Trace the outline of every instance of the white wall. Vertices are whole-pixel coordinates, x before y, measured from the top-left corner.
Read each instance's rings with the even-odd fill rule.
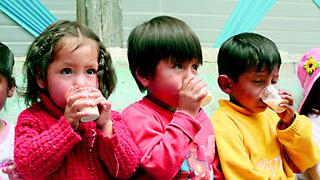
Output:
[[[126,40],[131,29],[138,24],[151,18],[158,15],[171,15],[179,18],[185,21],[195,31],[199,38],[203,47],[211,47],[223,28],[225,23],[237,2],[237,0],[200,0],[196,1],[192,0],[121,0],[123,11],[124,44],[126,44]],[[278,0],[271,10],[257,27],[256,32],[260,33],[270,38],[278,45],[281,50],[293,53],[303,53],[315,46],[320,46],[320,10],[312,0]],[[24,56],[30,44],[34,37],[0,11],[0,40],[12,48],[17,56]],[[76,0],[40,0],[57,18],[75,20],[76,18]]]

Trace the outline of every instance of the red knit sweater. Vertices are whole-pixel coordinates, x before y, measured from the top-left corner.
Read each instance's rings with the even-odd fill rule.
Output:
[[[16,163],[17,169],[22,177],[26,179],[111,179],[111,177],[124,178],[129,178],[133,173],[139,164],[140,158],[140,153],[137,146],[128,132],[120,116],[117,112],[112,111],[113,131],[113,135],[111,138],[104,136],[103,132],[99,130],[94,122],[80,123],[78,130],[73,130],[69,123],[65,119],[61,110],[54,105],[48,97],[41,95],[42,102],[34,104],[33,106],[23,111],[19,116],[15,131],[15,141],[14,158]]]

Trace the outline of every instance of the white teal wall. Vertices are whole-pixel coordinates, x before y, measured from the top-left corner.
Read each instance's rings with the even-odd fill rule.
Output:
[[[196,1],[192,0],[121,0],[123,15],[123,24],[124,46],[126,48],[126,40],[131,29],[138,24],[151,18],[158,15],[169,15],[177,17],[185,21],[195,31],[199,38],[203,47],[211,47],[223,29],[224,25],[236,4],[238,0],[200,0]],[[275,41],[281,50],[291,53],[303,53],[315,46],[319,46],[320,38],[320,10],[312,0],[277,0],[275,4],[271,10],[258,25],[254,31],[266,36]],[[25,56],[27,49],[34,37],[0,11],[0,41],[5,43],[14,51],[16,56]],[[63,19],[76,20],[76,0],[40,0],[57,18]]]

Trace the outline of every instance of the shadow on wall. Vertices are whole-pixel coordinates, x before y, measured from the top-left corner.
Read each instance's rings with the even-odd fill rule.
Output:
[[[118,82],[114,92],[109,99],[111,101],[113,110],[121,111],[124,108],[130,104],[140,99],[144,96],[139,90],[130,72],[126,57],[126,49],[116,48],[108,49],[111,54],[118,78]],[[216,61],[218,49],[210,48],[203,48],[203,52],[204,64],[199,69],[199,74],[208,85],[208,90],[213,94],[213,99],[210,104],[205,107],[204,108],[210,118],[218,106],[218,99],[224,98],[225,99],[229,97],[221,91],[218,86],[217,83],[218,70]],[[282,64],[280,71],[279,87],[287,90],[292,93],[295,100],[295,108],[297,109],[302,97],[302,89],[296,74],[297,64],[302,56],[302,54],[290,54],[285,52],[281,52]],[[19,97],[16,92],[13,97],[8,99],[5,107],[1,112],[0,117],[9,121],[15,123],[20,112],[26,108],[22,97]],[[14,75],[17,81],[17,85],[20,87],[24,87],[22,69],[24,61],[24,57],[17,57],[14,69]]]

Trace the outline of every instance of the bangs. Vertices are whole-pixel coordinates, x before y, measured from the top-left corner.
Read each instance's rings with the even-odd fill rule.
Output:
[[[153,48],[156,50],[155,53],[155,57],[159,57],[159,60],[163,59],[167,59],[174,64],[177,63],[182,63],[187,61],[191,61],[194,59],[197,63],[202,64],[203,60],[202,59],[202,53],[200,43],[194,42],[198,40],[196,39],[195,39],[191,36],[184,36],[186,35],[180,33],[175,37],[170,38],[169,34],[174,34],[175,33],[168,33],[168,34],[168,35],[163,35],[163,38],[159,39],[153,39],[153,45],[154,43],[157,47]]]
[[[80,46],[83,44],[84,44],[84,40],[83,35],[82,37],[81,34],[78,37],[74,36],[65,36],[58,41],[54,47],[54,52],[56,53],[63,49],[71,52],[75,50]]]
[[[145,52],[141,53],[146,55],[146,59],[153,59],[156,57],[155,61],[159,61],[165,59],[172,61],[173,63],[180,62],[190,61],[194,59],[200,64],[202,64],[202,54],[200,42],[194,33],[190,31],[188,26],[184,22],[164,17],[160,19],[155,18],[148,23],[143,28],[139,27],[137,29],[140,38],[138,43],[140,47],[137,48]],[[168,22],[164,23],[161,21],[165,18]]]

